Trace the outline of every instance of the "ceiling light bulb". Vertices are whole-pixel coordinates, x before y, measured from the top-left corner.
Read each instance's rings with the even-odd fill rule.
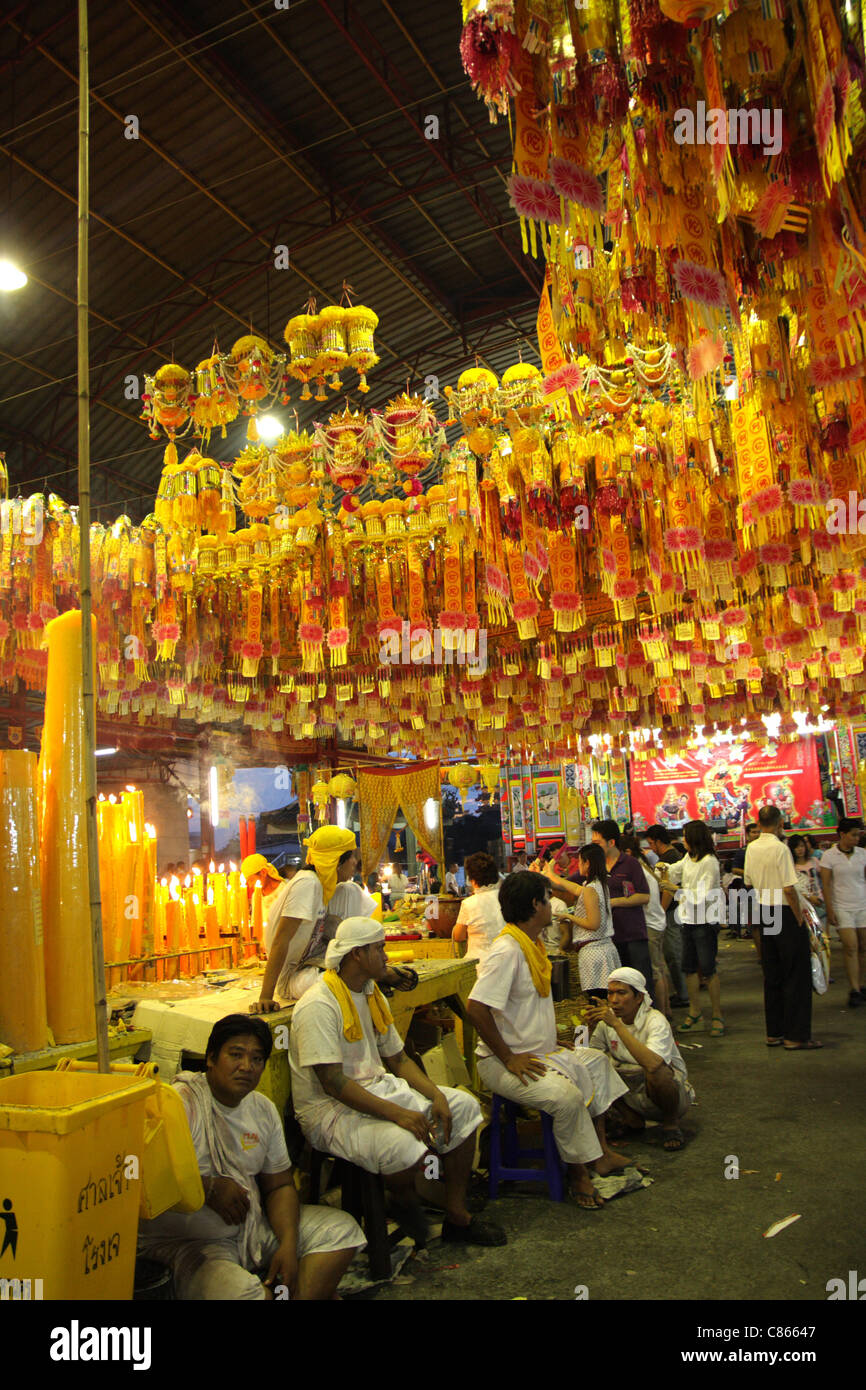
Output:
[[[257,419],[257,427],[260,438],[264,440],[274,440],[280,437],[283,433],[283,426],[276,416],[268,414]]]
[[[15,291],[25,286],[29,280],[24,272],[10,260],[3,257],[0,261],[0,291]]]

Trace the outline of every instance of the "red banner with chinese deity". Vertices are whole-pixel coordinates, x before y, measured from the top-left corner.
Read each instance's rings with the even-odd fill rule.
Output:
[[[755,820],[762,805],[774,803],[792,826],[819,826],[836,821],[829,804],[823,799],[814,740],[808,737],[794,743],[758,745],[750,742],[709,746],[631,765],[632,804],[635,828],[641,830],[654,823],[678,830],[690,819],[701,819],[717,829],[736,830],[744,813],[747,820]]]

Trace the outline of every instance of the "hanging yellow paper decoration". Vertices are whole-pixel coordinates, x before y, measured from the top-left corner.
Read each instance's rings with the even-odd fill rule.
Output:
[[[332,390],[341,389],[342,385],[339,374],[350,358],[347,346],[346,316],[349,311],[341,306],[326,306],[319,315],[318,321],[321,349],[319,364],[325,375],[331,376],[330,386]]]
[[[309,384],[314,375],[314,366],[319,355],[318,321],[315,311],[315,300],[309,300],[306,313],[294,316],[287,324],[284,333],[290,352],[289,374],[303,383],[301,400],[311,400]]]
[[[266,342],[258,336],[250,334],[240,338],[233,344],[230,355],[231,375],[230,379],[241,399],[245,401],[247,406],[246,412],[250,417],[247,433],[248,439],[255,441],[258,437],[255,419],[258,403],[273,392],[274,386],[275,354]]]
[[[500,775],[500,766],[497,762],[487,764],[479,764],[479,771],[483,784],[488,792],[493,792],[498,786]]]
[[[460,763],[450,769],[448,776],[449,783],[459,791],[462,795],[478,781],[478,768],[465,763]]]
[[[196,368],[195,375],[196,394],[192,406],[192,418],[207,446],[212,431],[220,427],[222,437],[226,438],[226,425],[235,419],[238,413],[237,397],[230,391],[223,369],[219,353],[215,352],[212,356],[200,362]]]
[[[170,465],[177,461],[175,438],[189,421],[190,408],[191,376],[186,369],[175,363],[167,363],[160,367],[152,377],[145,376],[145,392],[142,397],[143,403],[142,418],[147,419],[151,427],[151,438],[159,438],[159,426],[168,434],[169,442],[165,452],[165,464]]]
[[[328,785],[329,796],[343,800],[348,801],[356,799],[358,792],[358,785],[352,776],[347,773],[341,772],[332,777]]]
[[[346,312],[345,325],[349,355],[349,364],[359,375],[359,391],[366,393],[369,389],[365,376],[379,360],[374,345],[374,334],[379,322],[378,316],[370,309],[364,306],[349,306]]]
[[[331,795],[329,783],[323,780],[320,774],[318,778],[311,788],[310,796],[316,808],[316,817],[320,823],[324,821],[326,817],[328,805]]]

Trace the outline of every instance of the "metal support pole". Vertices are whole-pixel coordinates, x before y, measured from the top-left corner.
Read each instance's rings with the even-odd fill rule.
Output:
[[[80,589],[84,735],[84,761],[92,958],[94,987],[97,1064],[99,1072],[110,1072],[110,1062],[98,851],[95,745],[96,739],[90,545],[90,423],[88,271],[89,173],[89,58],[87,0],[78,0],[79,60],[78,209],[77,304],[78,446],[78,476],[80,551],[79,585]]]

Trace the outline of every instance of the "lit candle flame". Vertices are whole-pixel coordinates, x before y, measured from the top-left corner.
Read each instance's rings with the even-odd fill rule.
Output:
[[[191,871],[193,876],[202,876],[203,872],[201,868],[197,866],[193,866]]]
[[[127,784],[125,790],[128,792],[133,793],[136,791],[136,787],[131,784]]]
[[[115,794],[109,794],[109,800],[110,804],[115,805],[117,801]]]
[[[145,823],[145,829],[147,836],[151,839],[156,840],[156,829],[154,825],[150,823]]]
[[[207,901],[210,906],[214,905],[215,898],[214,897],[214,890],[212,886],[209,886],[207,890]]]
[[[173,901],[179,901],[180,895],[180,881],[176,876],[172,876],[169,887],[170,896]]]
[[[187,874],[184,880],[184,887],[188,890],[191,886],[191,878],[189,874]]]
[[[237,866],[234,861],[230,861],[230,871],[233,873],[237,871]]]
[[[225,867],[224,863],[220,863],[219,866],[219,873],[222,874],[225,872]]]
[[[216,871],[215,863],[212,859],[209,864],[209,873],[212,874]]]

